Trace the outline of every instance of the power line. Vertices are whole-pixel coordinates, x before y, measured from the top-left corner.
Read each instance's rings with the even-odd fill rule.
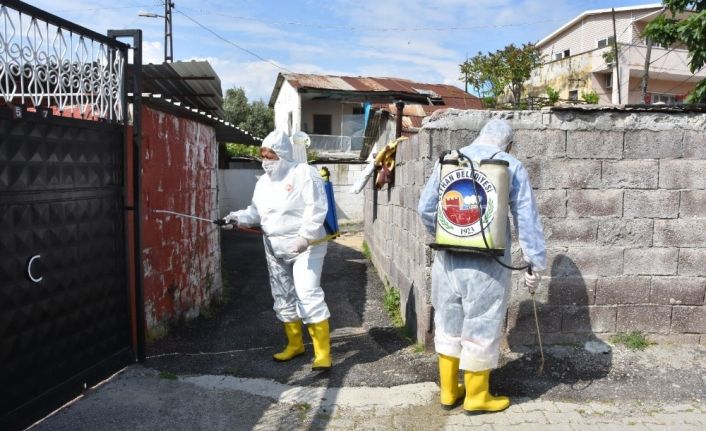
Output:
[[[177,9],[176,12],[182,15],[200,27],[213,35],[219,39],[255,57],[261,61],[269,64],[275,67],[290,73],[294,73],[293,72],[285,68],[270,60],[264,58],[256,53],[233,42],[225,38],[193,18],[183,12]]]
[[[278,22],[248,17],[208,11],[192,9],[191,10],[207,15],[215,15],[234,19],[264,23],[270,25],[293,25],[302,27],[319,29],[355,31],[378,32],[393,32],[416,31],[462,31],[478,29],[503,28],[528,26],[533,25],[554,22],[560,22],[566,20],[552,19],[531,22],[527,22],[508,24],[491,24],[471,26],[435,27],[367,27],[340,25],[329,25],[296,21],[282,21]]]
[[[665,92],[663,93],[668,94],[669,94],[677,88],[690,80],[699,72],[706,67],[706,66],[702,66],[702,67],[693,72],[691,76],[687,77],[687,78]]]
[[[74,12],[102,11],[105,10],[128,9],[133,8],[149,8],[163,5],[161,3],[157,4],[153,3],[151,4],[132,5],[122,6],[112,6],[92,8],[85,8],[67,9],[57,10],[53,13]]]

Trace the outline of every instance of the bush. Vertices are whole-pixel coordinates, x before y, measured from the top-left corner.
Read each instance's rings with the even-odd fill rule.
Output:
[[[481,98],[482,104],[484,108],[492,108],[496,107],[496,105],[497,101],[495,97],[490,96],[486,96]]]
[[[550,86],[547,86],[545,91],[549,100],[550,104],[554,105],[559,100],[560,96],[560,95],[559,91]]]
[[[225,145],[229,157],[250,157],[260,159],[260,147],[258,146],[249,145],[233,143],[226,143]]]
[[[582,91],[581,96],[584,101],[589,104],[597,104],[599,100],[599,96],[598,95],[595,91],[591,91],[587,93]]]

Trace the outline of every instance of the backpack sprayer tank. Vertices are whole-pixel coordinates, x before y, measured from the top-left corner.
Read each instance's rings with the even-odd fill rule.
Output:
[[[505,238],[507,226],[509,191],[508,161],[496,159],[484,159],[479,162],[473,162],[457,150],[443,154],[440,160],[440,178],[435,243],[430,245],[432,248],[452,251],[473,252],[496,256],[504,255],[506,245]]]

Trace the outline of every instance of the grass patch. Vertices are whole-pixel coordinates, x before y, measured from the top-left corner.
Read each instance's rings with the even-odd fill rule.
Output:
[[[146,331],[146,344],[150,344],[167,336],[169,332],[169,328],[164,324],[159,325],[154,327]]]
[[[384,307],[388,314],[394,326],[398,328],[404,326],[404,321],[403,321],[400,309],[400,294],[399,290],[386,284],[383,302]]]
[[[371,253],[368,245],[366,241],[363,241],[362,246],[362,254],[364,255],[366,259],[371,260]]]
[[[636,350],[643,350],[654,343],[650,342],[646,339],[645,335],[638,331],[634,331],[627,333],[618,333],[610,338],[611,343],[623,345],[631,349]]]
[[[417,343],[412,347],[412,351],[415,353],[419,353],[420,354],[425,352],[426,350],[425,345],[422,343]]]
[[[303,421],[306,417],[307,413],[311,410],[311,405],[308,403],[298,403],[293,405],[291,409],[295,411],[296,413],[297,418],[301,421]]]
[[[161,371],[159,374],[159,378],[169,380],[178,380],[178,376],[175,374],[171,372],[167,371]]]
[[[385,281],[385,292],[383,298],[383,305],[393,325],[404,339],[405,338],[410,344],[415,343],[415,335],[413,331],[405,325],[401,311],[401,306],[400,291],[390,285],[387,279]],[[420,348],[424,351],[424,345]]]

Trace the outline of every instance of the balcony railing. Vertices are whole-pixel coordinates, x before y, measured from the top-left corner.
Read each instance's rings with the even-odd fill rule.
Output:
[[[311,134],[310,136],[311,142],[310,149],[315,151],[320,154],[325,155],[356,156],[359,154],[363,144],[364,136],[347,136],[325,135]]]

